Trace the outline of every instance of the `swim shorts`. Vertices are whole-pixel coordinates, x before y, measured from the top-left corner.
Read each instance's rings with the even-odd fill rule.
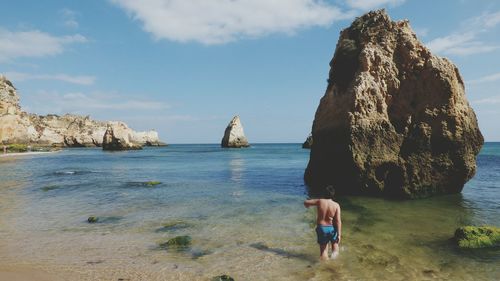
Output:
[[[338,241],[338,233],[336,228],[332,225],[317,225],[316,229],[317,237],[317,243],[322,245],[327,244],[330,242],[334,243]]]

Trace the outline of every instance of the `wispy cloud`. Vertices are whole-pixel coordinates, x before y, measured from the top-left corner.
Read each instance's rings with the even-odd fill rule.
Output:
[[[364,10],[374,9],[375,8],[389,6],[396,6],[401,4],[405,2],[407,0],[346,0],[346,4],[350,6],[352,8]]]
[[[115,4],[127,11],[134,19],[141,22],[144,30],[154,35],[155,39],[166,39],[181,42],[197,42],[208,45],[226,43],[242,38],[253,38],[275,33],[283,33],[292,34],[300,29],[315,26],[330,26],[334,21],[353,17],[352,14],[343,12],[337,7],[322,0],[241,0],[237,1],[229,0],[145,0],[141,1],[129,0],[110,0]]]
[[[431,41],[426,44],[433,52],[451,55],[465,56],[466,55],[489,52],[499,48],[499,46],[487,44],[477,39],[477,33],[473,32],[468,32],[460,34],[457,33],[442,37],[437,38]]]
[[[84,43],[88,41],[83,35],[78,34],[63,36],[55,36],[38,30],[24,31],[11,31],[1,28],[0,29],[0,62],[7,61],[22,57],[41,57],[57,55],[63,52],[66,45],[77,43]]]
[[[467,80],[468,84],[478,84],[483,83],[492,82],[500,80],[500,72],[498,73],[496,73],[482,77],[472,80],[468,81]]]
[[[500,12],[486,12],[479,16],[464,20],[459,29],[448,35],[436,38],[425,44],[434,52],[447,55],[452,55],[463,56],[482,53],[490,52],[500,48],[499,45],[487,43],[478,38],[481,34],[490,30],[500,23]]]
[[[55,80],[70,83],[82,85],[91,85],[95,83],[96,77],[92,76],[83,76],[85,75],[74,76],[62,73],[58,74],[35,74],[15,72],[6,72],[4,75],[14,82],[30,80]]]
[[[97,91],[89,93],[76,92],[66,93],[40,91],[35,94],[30,95],[27,103],[28,107],[24,110],[42,114],[47,114],[51,113],[60,114],[71,113],[84,115],[100,113],[112,114],[113,113],[133,110],[134,112],[142,110],[148,112],[168,109],[172,106],[161,101],[149,100],[141,97],[144,95],[125,95],[114,92],[109,92]]]
[[[500,96],[495,96],[491,97],[475,100],[472,101],[473,104],[488,104],[492,105],[495,104],[500,104]]]
[[[77,17],[77,13],[76,12],[72,10],[67,8],[64,8],[59,11],[59,13],[62,18],[64,26],[65,26],[69,28],[75,29],[79,27],[79,24],[76,18]]]

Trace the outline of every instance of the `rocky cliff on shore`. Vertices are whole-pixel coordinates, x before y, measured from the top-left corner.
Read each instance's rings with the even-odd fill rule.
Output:
[[[483,143],[483,138],[477,124],[476,117],[465,96],[464,83],[456,66],[447,59],[433,55],[417,38],[407,20],[393,22],[383,9],[358,17],[350,27],[342,31],[332,60],[327,89],[317,109],[312,129],[313,145],[304,178],[312,193],[323,193],[326,185],[332,184],[339,194],[356,194],[406,198],[426,197],[435,194],[459,193],[465,183],[474,176],[476,169],[476,157]]]
[[[85,147],[90,146],[102,146],[103,138],[107,128],[108,122],[104,122],[93,120],[88,116],[82,116],[67,114],[62,116],[54,115],[41,116],[27,113],[21,110],[19,103],[19,97],[15,88],[11,82],[5,77],[0,74],[0,141],[7,144],[16,143],[20,143],[53,146]],[[136,132],[127,127],[131,140],[135,143],[143,145],[163,145],[158,136],[157,131]]]

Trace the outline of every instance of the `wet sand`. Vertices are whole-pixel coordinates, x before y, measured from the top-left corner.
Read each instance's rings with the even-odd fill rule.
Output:
[[[13,265],[9,266],[5,265],[0,265],[0,280],[11,281],[61,281],[63,280],[59,274],[52,274],[45,271],[37,268],[24,265]]]

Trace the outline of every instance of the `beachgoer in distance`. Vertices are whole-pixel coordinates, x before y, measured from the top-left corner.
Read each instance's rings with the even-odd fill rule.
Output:
[[[337,257],[339,253],[339,244],[341,240],[341,230],[342,226],[341,219],[341,213],[340,206],[337,202],[333,201],[333,197],[336,192],[332,186],[328,186],[327,189],[329,196],[325,196],[325,198],[315,199],[308,199],[304,201],[304,205],[307,209],[312,206],[317,206],[317,219],[316,221],[317,225],[316,229],[317,239],[320,249],[320,260],[328,260],[328,245],[330,242],[332,251],[331,258],[333,259]]]

